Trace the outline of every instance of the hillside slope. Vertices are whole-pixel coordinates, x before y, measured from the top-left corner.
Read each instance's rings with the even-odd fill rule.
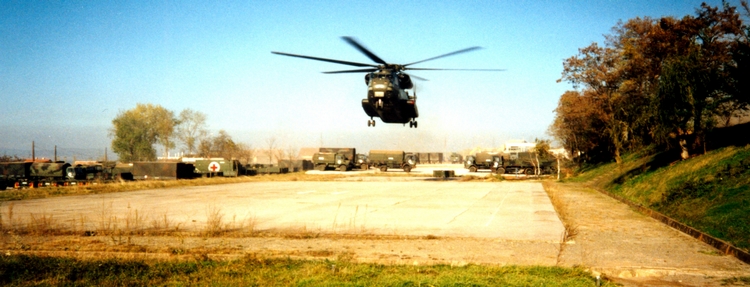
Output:
[[[687,160],[675,160],[674,156],[664,153],[653,155],[634,154],[626,156],[623,163],[619,166],[615,163],[605,164],[581,173],[572,181],[584,181],[597,188],[606,190],[664,214],[713,236],[724,240],[744,250],[750,249],[750,144],[743,147],[731,146],[720,148]]]

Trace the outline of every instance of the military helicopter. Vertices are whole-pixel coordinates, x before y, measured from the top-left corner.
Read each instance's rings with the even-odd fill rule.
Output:
[[[323,72],[327,74],[350,73],[360,73],[365,72],[365,82],[368,87],[367,98],[362,100],[362,106],[365,112],[370,118],[367,125],[374,127],[375,123],[374,117],[378,117],[385,123],[399,123],[405,126],[408,121],[410,128],[417,128],[418,111],[416,105],[416,91],[411,96],[407,90],[415,88],[411,78],[427,81],[427,79],[405,73],[406,70],[447,70],[470,71],[504,71],[504,69],[454,69],[432,68],[414,68],[408,66],[445,57],[481,49],[476,46],[467,48],[407,64],[394,64],[388,63],[370,51],[352,37],[342,37],[342,39],[378,64],[370,64],[316,57],[294,54],[272,51],[273,54],[334,63],[359,67],[369,67],[361,69],[344,70]]]

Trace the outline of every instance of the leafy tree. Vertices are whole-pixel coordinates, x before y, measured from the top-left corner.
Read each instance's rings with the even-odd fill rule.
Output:
[[[704,3],[698,11],[696,17],[687,16],[675,23],[662,23],[662,28],[675,34],[679,43],[686,43],[686,48],[667,58],[664,62],[659,82],[659,87],[656,99],[659,117],[657,134],[660,141],[669,143],[669,139],[676,139],[681,146],[683,158],[700,151],[705,152],[706,132],[713,128],[721,114],[732,113],[731,107],[742,107],[735,104],[741,103],[746,96],[738,94],[731,88],[740,78],[733,79],[733,75],[729,71],[738,68],[732,51],[737,49],[737,43],[742,35],[742,25],[735,8],[727,5],[720,10]]]
[[[181,111],[178,117],[177,134],[178,139],[184,144],[187,150],[187,154],[192,155],[195,150],[196,152],[196,146],[202,138],[206,137],[207,133],[206,126],[206,116],[204,113],[190,109],[186,109]]]
[[[174,129],[175,121],[172,112],[158,105],[144,104],[138,103],[136,107],[130,110],[120,112],[116,118],[112,121],[114,127],[110,130],[110,134],[113,138],[112,145],[113,152],[117,153],[121,161],[128,162],[137,161],[152,160],[156,160],[156,151],[153,146],[156,143],[160,143],[165,147],[165,152],[174,145],[171,141],[172,134]]]

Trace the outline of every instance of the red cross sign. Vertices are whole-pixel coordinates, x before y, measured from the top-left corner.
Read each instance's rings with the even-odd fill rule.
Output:
[[[220,171],[220,165],[216,162],[211,162],[208,167],[211,173],[212,172],[216,172]]]

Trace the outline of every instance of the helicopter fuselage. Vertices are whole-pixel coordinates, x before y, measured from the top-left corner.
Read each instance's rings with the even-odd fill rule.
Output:
[[[385,70],[367,74],[365,80],[368,85],[368,91],[367,98],[362,100],[362,106],[367,115],[371,117],[379,117],[385,123],[399,123],[404,124],[408,123],[413,124],[418,116],[418,111],[416,105],[416,96],[410,96],[406,89],[413,87],[409,76]]]

